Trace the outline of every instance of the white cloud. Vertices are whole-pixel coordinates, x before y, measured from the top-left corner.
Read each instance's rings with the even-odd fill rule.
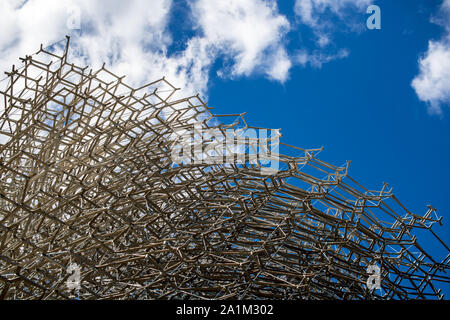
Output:
[[[286,79],[290,64],[287,61],[287,56],[283,47],[283,38],[289,29],[289,21],[279,13],[275,1],[251,0],[246,1],[238,0],[221,1],[199,0],[192,5],[194,18],[203,34],[203,40],[218,53],[232,60],[233,64],[228,73],[222,70],[221,74],[229,74],[233,76],[248,75],[255,71],[261,71],[270,77],[282,81]],[[274,62],[282,68],[274,71]],[[275,57],[282,58],[281,62],[276,61]]]
[[[430,41],[427,53],[419,61],[420,72],[413,81],[412,85],[420,99],[425,102],[429,103],[429,112],[433,114],[442,114],[442,109],[441,108],[442,104],[450,104],[450,40],[442,40],[440,41]]]
[[[67,33],[72,35],[72,50],[78,63],[86,64],[95,69],[101,67],[104,61],[109,69],[119,75],[126,75],[125,81],[132,85],[138,85],[158,79],[164,76],[176,86],[182,88],[185,93],[206,95],[210,69],[218,57],[225,57],[231,65],[231,70],[221,70],[224,76],[247,76],[256,72],[276,81],[286,81],[291,65],[283,44],[283,38],[289,29],[289,23],[285,17],[279,13],[275,2],[262,0],[235,0],[215,2],[204,0],[197,0],[191,4],[191,13],[198,33],[186,41],[184,50],[169,53],[170,45],[174,42],[168,28],[173,0],[128,0],[108,0],[107,4],[101,0],[0,0],[0,54],[0,70],[8,71],[13,63],[19,64],[17,58],[36,51],[41,43],[49,44],[64,38]],[[80,11],[81,32],[69,30],[68,21],[72,21],[74,9]]]
[[[286,52],[283,48],[279,48],[271,57],[272,61],[268,60],[270,63],[270,67],[267,72],[267,74],[270,78],[281,82],[285,82],[287,80],[292,63]]]
[[[445,35],[439,41],[429,41],[428,50],[419,60],[419,73],[412,82],[412,86],[421,100],[428,103],[428,109],[431,114],[442,114],[442,105],[450,105],[450,0],[445,0],[442,4],[438,15],[432,20],[442,25],[446,31]]]

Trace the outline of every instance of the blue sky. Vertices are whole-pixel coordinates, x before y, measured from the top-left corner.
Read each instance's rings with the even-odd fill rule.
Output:
[[[50,44],[70,33],[77,62],[97,66],[105,61],[114,71],[128,75],[129,82],[136,84],[166,76],[188,93],[200,92],[217,114],[246,113],[247,121],[257,127],[282,128],[283,142],[305,148],[325,147],[319,158],[338,166],[351,159],[350,175],[369,189],[378,189],[387,181],[404,205],[417,214],[425,213],[427,204],[433,205],[444,218],[445,225],[435,229],[445,242],[450,243],[450,203],[448,199],[450,175],[450,49],[450,0],[316,0],[278,1],[248,0],[228,6],[213,5],[203,0],[187,2],[179,0],[135,1],[127,9],[114,0],[108,8],[97,1],[10,0],[0,0],[0,27],[13,32],[5,32],[0,36],[1,68],[5,71],[19,56],[36,51],[39,43]],[[370,3],[381,7],[381,30],[367,30],[365,10]],[[248,18],[237,30],[231,28],[239,23],[242,15]],[[75,18],[75,27],[68,27],[68,18]],[[418,79],[416,85],[412,86],[413,79]],[[438,66],[428,70],[427,65]]]

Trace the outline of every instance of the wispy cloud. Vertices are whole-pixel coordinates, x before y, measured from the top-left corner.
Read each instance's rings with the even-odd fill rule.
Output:
[[[365,26],[362,19],[352,19],[353,16],[361,17],[369,5],[373,3],[373,0],[296,0],[294,10],[301,23],[309,27],[312,31],[316,48],[312,50],[302,50],[295,56],[294,60],[304,66],[308,65],[319,68],[324,64],[336,59],[341,59],[349,56],[349,50],[340,48],[335,51],[327,48],[333,43],[333,35],[344,27],[345,30],[360,32]],[[359,16],[354,14],[359,12]]]
[[[305,66],[309,63],[312,67],[321,68],[322,65],[337,59],[341,59],[345,58],[349,56],[349,50],[345,49],[340,49],[337,53],[333,54],[327,54],[319,51],[315,51],[309,54],[307,51],[301,51],[295,55],[295,59],[296,63],[301,64],[299,65]]]
[[[294,9],[296,14],[300,19],[302,23],[310,27],[317,37],[317,41],[320,46],[324,46],[330,42],[332,34],[336,31],[336,23],[346,26],[352,30],[361,30],[365,23],[361,23],[362,19],[358,19],[356,20],[351,18],[355,12],[363,13],[371,3],[372,5],[374,0],[296,0]],[[358,23],[354,21],[360,21]]]

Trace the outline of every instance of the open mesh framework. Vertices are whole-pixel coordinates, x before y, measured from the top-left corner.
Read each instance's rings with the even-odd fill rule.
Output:
[[[435,222],[442,223],[431,206],[423,216],[409,212],[397,199],[386,184],[381,191],[368,191],[348,175],[348,165],[337,167],[317,159],[318,149],[302,149],[280,144],[300,156],[278,154],[280,169],[269,174],[262,174],[260,161],[236,161],[230,164],[174,163],[171,158],[174,132],[190,132],[194,123],[218,130],[250,128],[241,115],[230,115],[235,121],[219,123],[206,104],[196,95],[175,100],[176,88],[163,78],[139,88],[132,88],[103,67],[95,72],[68,62],[69,38],[60,50],[41,48],[38,53],[21,59],[24,67],[7,72],[7,83],[0,93],[0,297],[4,299],[225,299],[400,299],[443,298],[437,284],[448,282],[449,249],[431,228]],[[70,291],[66,286],[68,266],[74,262],[80,267],[81,279],[79,291]],[[420,245],[416,233],[435,239],[443,254],[439,261]],[[380,267],[381,290],[367,288],[368,267],[375,264]],[[246,139],[245,149],[261,146],[258,139]],[[215,146],[213,138],[200,143]],[[243,152],[241,147],[227,152]]]

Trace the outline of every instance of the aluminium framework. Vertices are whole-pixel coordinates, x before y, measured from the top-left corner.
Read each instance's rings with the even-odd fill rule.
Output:
[[[242,115],[228,124],[211,120],[217,118],[197,95],[175,99],[177,89],[163,78],[139,88],[130,87],[120,78],[103,67],[95,72],[68,62],[69,38],[66,45],[50,50],[42,48],[37,54],[21,59],[25,67],[7,73],[7,84],[0,95],[0,299],[208,299],[416,299],[443,298],[438,285],[450,282],[446,273],[449,268],[449,249],[432,228],[435,223],[442,223],[431,206],[423,216],[409,212],[385,185],[381,191],[368,191],[348,175],[348,166],[337,167],[317,159],[317,149],[303,149],[280,145],[301,156],[278,155],[280,170],[263,174],[261,161],[236,161],[230,164],[188,162],[175,165],[171,157],[176,132],[192,133],[194,124],[224,133],[229,129],[244,130],[249,128]],[[218,154],[243,152],[261,145],[260,139],[247,139],[243,146],[225,151],[211,140],[201,141],[202,147],[211,144]],[[80,269],[80,288],[71,292],[66,284],[72,274],[67,270],[74,262]],[[368,289],[368,268],[374,264],[380,268],[380,289]],[[440,259],[422,246],[421,238],[427,232],[442,250]]]

